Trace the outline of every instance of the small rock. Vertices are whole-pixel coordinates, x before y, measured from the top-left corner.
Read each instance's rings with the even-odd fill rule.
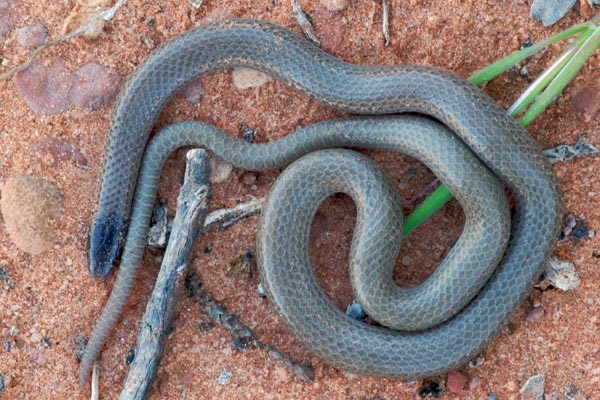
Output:
[[[575,269],[575,265],[572,263],[560,260],[553,256],[546,265],[544,271],[544,277],[554,286],[564,291],[575,289],[580,286],[580,279],[579,275]]]
[[[261,282],[257,286],[257,291],[260,296],[265,297],[267,296],[266,290],[264,288]]]
[[[591,121],[597,114],[600,109],[600,86],[591,85],[578,89],[572,96],[571,101],[573,105],[575,113],[577,116],[587,122]]]
[[[526,321],[530,323],[535,323],[540,321],[544,315],[545,313],[543,308],[541,307],[535,307],[537,308],[533,308],[526,318]]]
[[[200,100],[203,90],[200,79],[195,79],[190,82],[178,90],[178,93],[183,97],[189,102],[193,104],[198,104]]]
[[[218,379],[218,383],[223,386],[228,384],[232,378],[233,377],[233,373],[228,371],[223,371],[219,374]]]
[[[3,216],[7,232],[17,247],[28,253],[36,255],[50,249],[57,239],[57,231],[60,217],[63,209],[61,192],[55,184],[37,176],[28,175],[13,178],[6,182],[2,190],[2,197],[0,201],[0,210]]]
[[[463,390],[466,383],[467,379],[465,375],[458,371],[455,370],[448,373],[447,378],[446,386],[451,393],[459,393]]]
[[[122,383],[123,377],[121,374],[117,373],[115,373],[112,378],[113,383],[118,384]]]
[[[595,352],[593,356],[594,356],[595,359],[600,360],[600,350],[599,350]]]
[[[493,393],[489,393],[488,396],[488,400],[498,400],[498,397]]]
[[[20,28],[16,31],[16,40],[19,45],[29,48],[34,48],[43,45],[46,41],[48,37],[48,32],[45,26],[40,24],[33,25],[27,25]]]
[[[209,179],[211,183],[215,184],[219,184],[224,182],[229,176],[233,169],[233,165],[230,163],[218,160],[214,157],[211,157],[210,162],[210,175]]]
[[[111,102],[117,94],[122,82],[122,78],[118,75],[110,72],[107,67],[94,63],[89,63],[80,67],[73,73],[74,83],[69,94],[71,104],[84,108],[95,110]]]
[[[519,394],[525,399],[544,400],[544,388],[545,382],[543,373],[529,378],[519,391]]]
[[[349,0],[321,0],[320,4],[328,10],[332,12],[338,12],[343,10],[347,8],[349,4]]]
[[[241,68],[234,68],[232,73],[234,85],[239,89],[244,89],[261,86],[266,83],[273,81],[273,78],[268,75],[261,72],[252,69],[240,67]]]
[[[346,30],[346,20],[342,14],[329,11],[326,9],[322,8],[317,10],[315,17],[315,20],[319,22],[316,27],[317,33],[320,39],[322,49],[331,53],[338,51],[342,44]]]
[[[74,82],[73,76],[64,64],[63,60],[57,56],[45,59],[37,59],[26,69],[16,74],[14,79],[16,90],[20,96],[27,104],[35,114],[59,114],[67,111],[71,104],[70,97],[70,92]]]
[[[357,300],[353,300],[351,304],[347,307],[346,311],[346,315],[347,315],[354,319],[361,320],[365,318],[366,314],[363,309],[361,305]]]
[[[52,161],[48,165],[52,167],[56,167],[62,163],[72,161],[77,165],[81,166],[85,166],[88,164],[87,160],[83,155],[79,149],[69,142],[63,139],[47,136],[44,137],[30,146],[32,153],[41,155],[43,157],[48,155],[52,157]]]
[[[469,390],[473,390],[480,386],[482,382],[481,378],[477,377],[474,377],[469,384]]]
[[[62,59],[58,57],[35,60],[30,66],[15,76],[15,85],[18,93],[32,110],[35,114],[59,114],[67,111],[70,106],[74,105],[85,108],[96,109],[110,102],[116,95],[122,81],[121,77],[110,72],[106,67],[92,63],[83,65],[72,74],[66,67]]]
[[[242,182],[245,184],[243,185],[250,186],[255,185],[257,181],[257,177],[256,173],[252,172],[248,172],[243,175]]]
[[[572,8],[576,1],[577,0],[534,0],[530,12],[531,17],[536,20],[541,21],[544,26],[551,26],[563,17]]]

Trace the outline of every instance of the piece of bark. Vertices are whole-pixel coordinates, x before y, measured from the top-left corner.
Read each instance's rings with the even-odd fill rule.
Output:
[[[185,176],[178,200],[178,204],[171,235],[154,289],[141,323],[135,355],[120,398],[122,400],[132,400],[145,399],[153,382],[163,352],[167,334],[170,332],[174,308],[184,283],[190,255],[197,235],[206,216],[210,194],[209,171],[209,159],[205,150],[195,149],[188,152]]]

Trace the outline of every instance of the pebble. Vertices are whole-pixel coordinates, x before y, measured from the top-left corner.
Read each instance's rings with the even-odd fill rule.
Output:
[[[343,14],[329,11],[328,9],[321,8],[316,11],[315,20],[319,22],[316,28],[321,44],[321,48],[327,52],[334,53],[341,47],[346,31],[346,20]]]
[[[597,114],[600,109],[600,86],[590,85],[579,89],[572,95],[571,100],[576,116],[587,122],[591,121]]]
[[[210,175],[209,179],[211,183],[215,184],[219,184],[224,182],[229,176],[233,169],[233,164],[219,160],[214,157],[211,157],[210,162]]]
[[[357,300],[353,300],[351,304],[347,307],[346,311],[346,315],[350,316],[352,318],[357,320],[361,320],[365,318],[366,314],[361,305]]]
[[[530,16],[534,19],[540,21],[545,26],[551,26],[567,14],[577,0],[534,0],[530,12]]]
[[[239,89],[244,89],[256,87],[259,87],[268,82],[273,81],[273,78],[266,74],[252,69],[240,67],[241,68],[234,68],[232,73],[233,81],[234,85]]]
[[[50,115],[63,113],[68,110],[71,103],[69,98],[69,94],[74,83],[73,77],[64,64],[63,60],[57,56],[44,59],[37,59],[26,69],[16,74],[14,80],[16,89],[19,95],[27,104],[35,114],[48,114]]]
[[[533,308],[527,316],[526,321],[530,323],[535,323],[540,321],[543,317],[545,313],[543,308],[541,307],[535,307],[537,308]]]
[[[525,399],[544,400],[544,390],[545,380],[543,374],[538,374],[540,375],[535,375],[529,378],[519,391],[519,394]]]
[[[93,63],[85,64],[72,73],[66,68],[63,60],[57,56],[48,58],[35,60],[28,68],[15,75],[15,86],[19,95],[27,104],[35,114],[45,114],[52,115],[66,112],[72,105],[84,108],[95,109],[107,104],[115,97],[120,87],[122,79],[119,75],[111,73],[107,67]]]
[[[242,182],[247,186],[252,186],[256,184],[257,180],[257,174],[253,172],[248,172],[243,175]]]
[[[233,373],[229,371],[223,371],[219,374],[218,379],[218,383],[223,386],[228,384],[232,378],[233,377]]]
[[[194,79],[178,90],[178,94],[179,94],[185,99],[189,102],[193,104],[198,104],[203,92],[203,88],[200,79]]]
[[[65,162],[73,161],[76,165],[83,166],[87,166],[88,162],[79,149],[69,142],[63,139],[47,136],[46,136],[29,146],[32,153],[42,156],[42,158],[49,156],[51,156],[50,167],[56,167]]]
[[[121,86],[123,79],[118,75],[110,72],[108,68],[102,65],[94,63],[89,63],[81,66],[73,73],[74,83],[70,93],[70,99],[72,104],[80,107],[95,110],[111,102],[116,96]]]
[[[566,261],[562,261],[553,256],[545,266],[544,273],[544,278],[554,286],[564,291],[572,290],[580,286],[581,281],[574,264]]]
[[[3,216],[7,232],[17,247],[30,254],[39,254],[51,248],[57,238],[59,221],[63,208],[62,195],[56,184],[38,176],[30,175],[25,175],[13,178],[7,181],[2,188],[2,197],[0,201],[0,210]]]
[[[481,378],[477,377],[475,377],[470,381],[469,386],[469,390],[473,390],[480,386],[482,382]]]
[[[16,40],[18,44],[24,47],[30,48],[34,48],[43,45],[46,41],[48,37],[48,33],[47,29],[44,25],[38,24],[32,25],[27,25],[20,28],[16,31]]]
[[[463,390],[467,380],[467,377],[459,371],[455,370],[448,373],[447,378],[446,386],[451,393],[459,393]]]
[[[600,350],[599,350],[595,352],[593,356],[594,356],[595,359],[600,360]]]
[[[321,0],[320,4],[328,10],[333,12],[337,12],[342,11],[348,7],[350,2],[348,1],[350,0]]]

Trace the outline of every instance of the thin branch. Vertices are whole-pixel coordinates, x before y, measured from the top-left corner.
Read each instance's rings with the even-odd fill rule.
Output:
[[[145,399],[150,389],[163,353],[167,334],[170,330],[175,305],[183,287],[191,252],[196,238],[201,230],[198,221],[203,221],[206,215],[210,193],[208,153],[201,149],[195,149],[187,152],[187,162],[184,182],[180,192],[172,233],[163,260],[156,284],[141,322],[135,356],[122,392],[120,396],[120,400],[138,400]]]
[[[97,22],[102,19],[107,21],[112,19],[118,9],[124,4],[126,0],[118,0],[116,4],[111,8],[93,16],[87,24],[58,38],[51,41],[34,49],[27,60],[21,64],[11,69],[4,73],[0,74],[0,80],[10,79],[15,74],[27,68],[39,54],[50,47],[85,33],[92,29]]]

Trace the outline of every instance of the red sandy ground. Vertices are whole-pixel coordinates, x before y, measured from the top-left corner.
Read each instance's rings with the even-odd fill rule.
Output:
[[[79,334],[89,335],[113,285],[113,276],[105,282],[93,280],[87,271],[85,254],[88,226],[93,214],[110,106],[95,111],[73,108],[62,116],[35,116],[17,94],[12,80],[0,82],[0,182],[20,174],[37,174],[57,183],[63,194],[65,207],[59,240],[54,248],[39,256],[29,256],[15,247],[0,224],[0,265],[10,270],[15,289],[0,288],[0,331],[15,326],[19,330],[10,352],[0,351],[0,370],[8,385],[1,399],[87,399],[89,393],[78,388],[75,338]],[[261,339],[316,367],[316,382],[305,384],[260,351],[234,351],[229,333],[219,327],[202,333],[196,325],[209,320],[197,304],[185,297],[179,303],[171,336],[150,399],[252,398],[413,399],[423,384],[348,375],[318,361],[303,349],[256,290],[258,278],[240,279],[227,274],[227,263],[241,253],[255,248],[256,216],[225,231],[204,236],[191,266],[200,273],[209,292],[256,331]],[[344,60],[367,64],[417,64],[441,67],[464,77],[519,48],[527,40],[538,42],[595,14],[584,0],[553,28],[546,28],[529,18],[529,1],[391,1],[391,46],[383,47],[380,1],[356,1],[334,16],[317,3],[303,2],[328,50]],[[501,399],[517,398],[520,386],[532,375],[545,374],[547,393],[563,396],[571,383],[590,399],[599,398],[600,366],[597,311],[600,301],[596,288],[599,276],[594,250],[600,246],[598,236],[584,240],[571,239],[555,246],[557,256],[575,263],[582,280],[580,288],[571,292],[535,291],[481,356],[485,359],[480,367],[461,369],[467,378],[466,389],[459,394],[443,393],[446,399],[484,399],[491,391]],[[46,51],[42,57],[61,56],[71,71],[88,62],[100,63],[125,77],[152,51],[145,36],[157,45],[210,19],[239,17],[267,19],[299,32],[288,1],[208,1],[197,11],[185,1],[164,0],[155,2],[130,0],[118,12],[98,40],[74,39]],[[234,88],[229,70],[202,78],[203,96],[197,107],[178,97],[169,103],[157,126],[192,117],[210,122],[237,136],[242,125],[258,129],[257,141],[274,140],[304,125],[339,115],[275,82],[258,88],[243,90]],[[319,275],[338,306],[351,300],[346,268],[354,218],[354,206],[346,197],[328,200],[314,229],[312,255]],[[134,293],[103,354],[101,398],[117,398],[128,367],[124,361],[127,351],[134,346],[138,328],[161,259],[158,254],[147,253]],[[398,264],[397,277],[413,284],[420,281],[437,265],[460,234],[463,213],[453,201],[406,240]],[[579,136],[598,146],[600,140],[598,119],[587,122],[576,118],[569,99],[575,90],[598,80],[597,54],[556,102],[528,129],[542,148],[574,143]],[[600,193],[600,157],[592,156],[554,166],[565,194],[566,211],[575,215],[584,214],[589,228],[598,230],[600,216],[595,200]],[[408,200],[433,178],[424,167],[405,157],[377,152],[375,157],[398,183],[401,198]],[[61,27],[75,1],[65,2],[18,2],[15,26],[38,23],[46,25],[51,38],[59,36]],[[243,171],[235,170],[226,182],[215,186],[213,208],[234,205],[252,196],[265,196],[277,172],[260,173],[255,189],[243,184]],[[45,136],[60,137],[76,145],[88,161],[89,169],[68,161],[49,168],[53,162],[32,151],[30,145]],[[506,108],[530,82],[516,73],[508,73],[484,88]],[[169,161],[159,194],[173,208],[182,171],[182,151]],[[1,51],[12,67],[26,58],[26,51],[10,40]],[[535,77],[559,51],[557,47],[527,63],[530,73]],[[533,303],[544,309],[542,318],[534,322],[526,322]],[[221,386],[216,379],[225,369],[234,375],[229,383]],[[337,45],[328,26],[346,29]],[[52,346],[43,348],[39,337],[48,337]],[[471,380],[482,381],[476,388],[468,389]],[[201,251],[210,246],[210,255]]]

